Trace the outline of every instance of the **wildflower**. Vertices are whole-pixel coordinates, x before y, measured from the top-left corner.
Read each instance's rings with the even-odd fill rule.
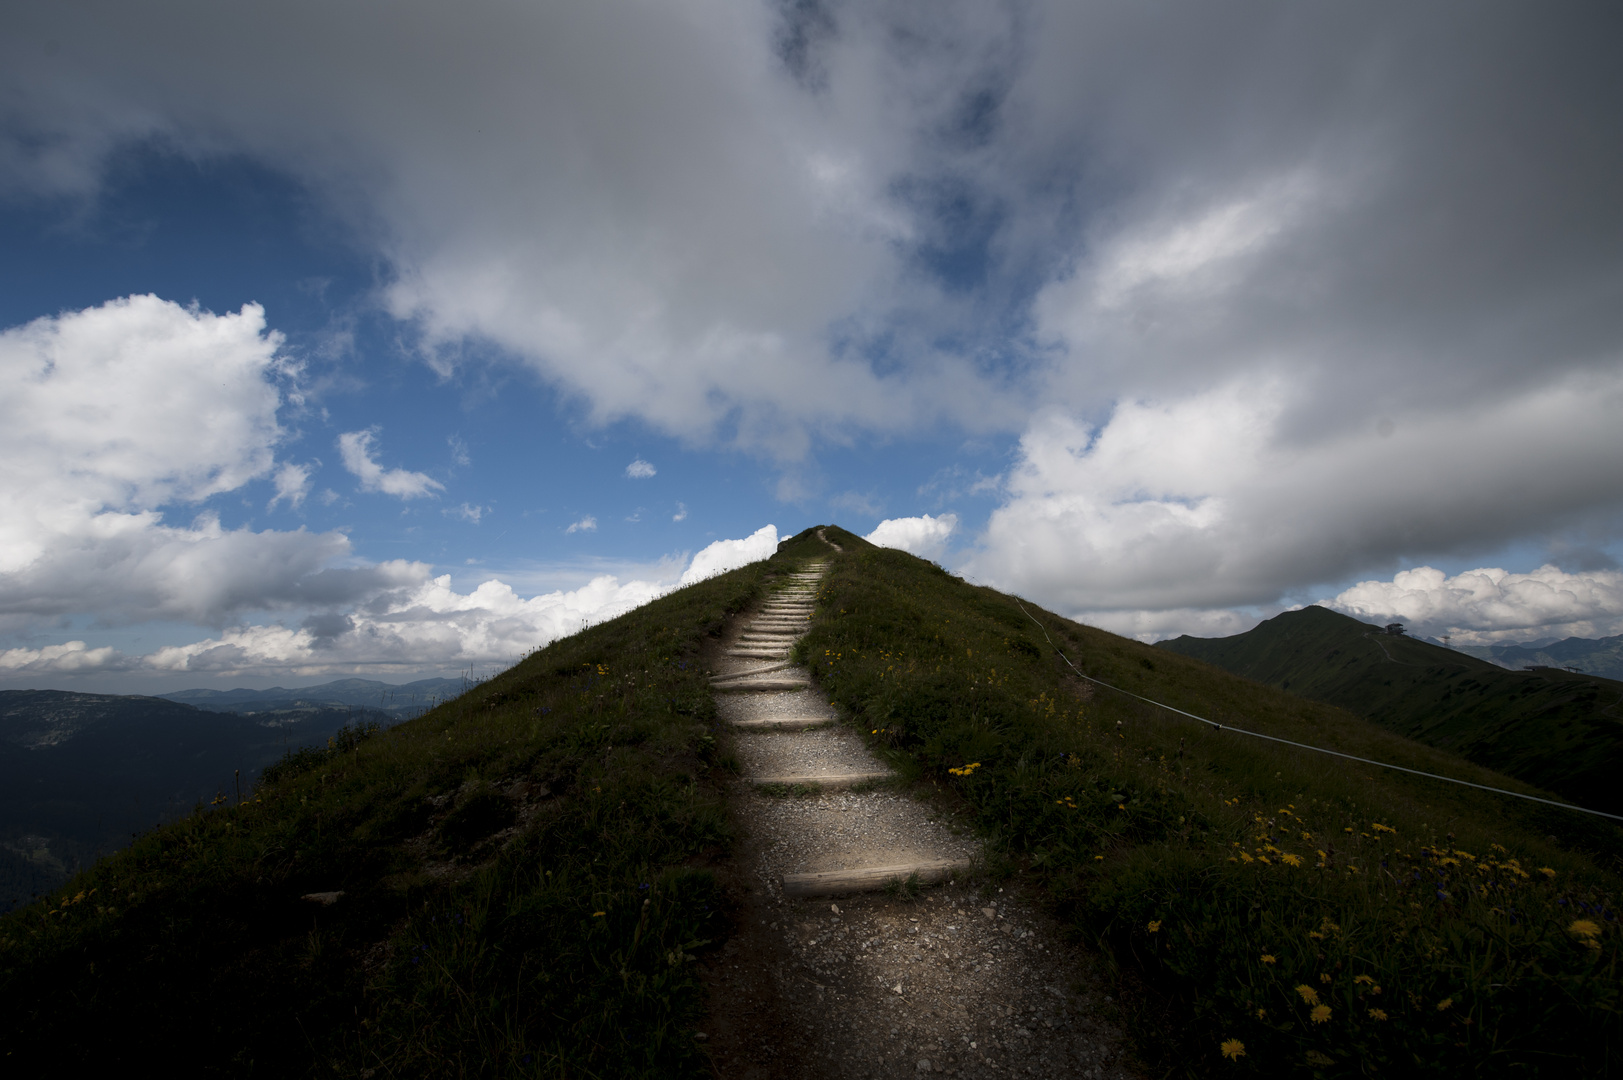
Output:
[[[1321,973],[1319,978],[1321,982],[1327,984],[1331,982],[1331,976],[1327,973]]]
[[[1331,1009],[1326,1005],[1321,1004],[1314,1007],[1310,1013],[1310,1019],[1313,1023],[1318,1024],[1327,1022],[1331,1017]]]
[[[1161,920],[1154,920],[1147,923],[1147,928],[1150,933],[1157,933],[1161,927]]]
[[[1295,987],[1295,991],[1300,995],[1305,1004],[1314,1005],[1320,1003],[1316,989],[1309,985],[1305,984],[1301,984]]]
[[[1598,936],[1600,932],[1600,926],[1595,922],[1588,919],[1580,919],[1574,921],[1569,927],[1569,931],[1575,935],[1586,938],[1592,938]]]
[[[1252,856],[1243,851],[1238,854],[1241,862],[1248,864],[1255,861]]]
[[[1263,964],[1273,965],[1277,963],[1277,957],[1272,954],[1262,954],[1260,959]]]
[[[1371,1008],[1367,1010],[1369,1017],[1377,1021],[1383,1021],[1388,1019],[1388,1015],[1384,1010],[1377,1008]]]
[[[1435,1008],[1440,1012],[1446,1011],[1452,1007],[1453,1003],[1453,999],[1451,997],[1440,1000]]]
[[[1255,1015],[1258,1020],[1265,1020],[1267,1013],[1265,1008],[1258,1008]]]
[[[1302,831],[1301,836],[1303,841],[1311,841],[1312,837],[1311,833],[1307,831]]]
[[[1224,1058],[1236,1061],[1246,1053],[1243,1042],[1237,1039],[1231,1039],[1221,1042],[1220,1051]]]
[[[1372,823],[1371,828],[1378,833],[1382,832],[1396,834],[1397,830],[1393,828],[1377,822],[1378,823]]]
[[[1286,853],[1280,856],[1282,862],[1292,867],[1301,867],[1301,860],[1297,855]]]
[[[596,918],[599,917],[604,917],[607,913],[603,911],[597,911],[592,914],[592,917]]]
[[[1355,985],[1366,984],[1373,985],[1374,981],[1372,977],[1366,974],[1362,974],[1355,977],[1353,981]]]
[[[1546,867],[1538,869],[1540,873],[1545,875],[1547,878],[1552,879],[1557,876],[1557,872],[1553,868]]]

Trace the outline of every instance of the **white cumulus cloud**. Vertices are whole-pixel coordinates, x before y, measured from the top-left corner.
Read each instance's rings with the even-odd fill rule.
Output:
[[[1449,633],[1463,644],[1479,644],[1498,640],[1558,636],[1600,637],[1623,633],[1623,571],[1609,570],[1568,573],[1550,564],[1528,573],[1511,573],[1499,568],[1481,568],[1450,576],[1428,565],[1397,573],[1390,581],[1364,580],[1321,603],[1364,620],[1406,622],[1411,630],[1434,635]]]
[[[268,504],[267,509],[274,508],[278,503],[285,502],[291,509],[297,509],[309,494],[311,487],[311,475],[317,465],[299,464],[288,462],[278,467],[274,476],[275,494]]]
[[[263,311],[254,304],[220,316],[149,296],[133,296],[0,331],[0,630],[89,611],[109,620],[180,619],[216,624],[238,611],[300,602],[312,587],[329,594],[350,576],[325,568],[350,552],[342,534],[228,529],[196,503],[271,475],[279,439],[277,379],[292,374],[277,354],[282,339],[266,329]],[[308,486],[303,466],[292,465],[276,473],[277,497],[293,503]]]
[[[878,546],[900,549],[927,559],[938,561],[945,555],[948,541],[957,528],[958,520],[956,514],[947,513],[936,516],[924,515],[914,517],[887,519],[881,522],[865,539]]]
[[[376,435],[375,429],[340,434],[338,444],[345,468],[359,479],[361,490],[395,496],[406,500],[426,496],[443,490],[443,485],[425,474],[397,468],[386,470],[373,458],[373,445]]]
[[[573,534],[579,532],[592,532],[597,530],[597,519],[591,515],[587,515],[569,525],[565,530],[565,534]]]
[[[715,541],[697,553],[679,580],[679,584],[685,586],[769,557],[777,551],[778,535],[775,525],[767,525],[744,539]]]
[[[653,477],[657,471],[652,464],[639,457],[625,467],[625,474],[628,478],[637,479],[644,479]]]
[[[1578,520],[1587,507],[1623,499],[1623,426],[1615,422],[1623,403],[1623,373],[1555,379],[1535,391],[1405,413],[1319,427],[1288,379],[1239,380],[1219,389],[1169,400],[1124,402],[1098,427],[1056,411],[1037,418],[1022,438],[1019,464],[1005,479],[1006,500],[993,514],[964,570],[979,580],[1032,597],[1103,626],[1181,628],[1165,612],[1288,604],[1292,589],[1346,579],[1364,566],[1401,561],[1405,553],[1510,541],[1534,518],[1551,525]]]
[[[579,588],[556,590],[526,598],[500,579],[491,578],[465,594],[454,589],[450,575],[435,576],[421,563],[390,563],[360,571],[372,575],[366,581],[342,583],[328,595],[310,589],[311,606],[326,609],[296,625],[269,624],[236,626],[208,638],[133,657],[111,647],[90,648],[83,640],[0,652],[0,677],[83,675],[116,672],[150,676],[154,673],[276,677],[311,677],[349,674],[383,676],[506,665],[537,647],[633,609],[674,589],[768,557],[776,551],[777,529],[769,524],[745,539],[717,541],[694,555],[678,578],[621,580],[613,574],[599,574]],[[364,603],[343,602],[359,591]]]

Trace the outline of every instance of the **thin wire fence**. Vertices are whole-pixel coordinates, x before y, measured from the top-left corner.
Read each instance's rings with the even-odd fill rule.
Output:
[[[1436,774],[1361,757],[1223,724],[1115,686],[1082,672],[1053,642],[1044,626],[1016,600],[1016,604],[1024,614],[1036,624],[1050,646],[1078,676],[1091,683],[1223,731],[1227,731],[1382,768],[1390,769],[1576,812],[1623,822],[1622,816]]]

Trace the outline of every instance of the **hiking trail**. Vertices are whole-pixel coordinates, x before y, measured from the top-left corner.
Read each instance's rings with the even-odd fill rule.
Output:
[[[1124,1037],[1109,1016],[1115,1009],[1083,952],[1061,943],[1057,925],[1014,894],[978,879],[980,844],[943,814],[899,789],[895,775],[837,715],[806,670],[789,660],[793,645],[810,627],[826,562],[807,563],[754,611],[740,615],[709,661],[720,720],[730,726],[742,775],[732,801],[740,839],[729,886],[742,900],[739,924],[727,945],[705,964],[711,1005],[702,1027],[721,1078],[844,1078],[912,1075],[1128,1078]]]

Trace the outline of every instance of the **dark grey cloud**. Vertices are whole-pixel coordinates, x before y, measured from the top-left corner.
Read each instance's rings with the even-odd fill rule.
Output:
[[[1614,60],[1623,18],[1613,6],[957,3],[856,5],[816,2],[352,7],[292,1],[269,8],[193,3],[11,6],[0,34],[0,180],[13,190],[92,191],[110,148],[152,138],[191,154],[247,153],[300,179],[348,220],[393,275],[383,303],[422,329],[433,364],[453,366],[466,339],[493,342],[586,404],[596,421],[631,416],[699,443],[727,439],[790,461],[857,433],[904,434],[941,426],[1024,433],[1026,453],[974,564],[985,579],[1046,590],[1079,610],[1178,611],[1254,602],[1440,550],[1463,551],[1578,528],[1600,560],[1617,544],[1616,448],[1592,415],[1623,373],[1623,67]],[[1509,502],[1503,486],[1532,482],[1537,495]]]

